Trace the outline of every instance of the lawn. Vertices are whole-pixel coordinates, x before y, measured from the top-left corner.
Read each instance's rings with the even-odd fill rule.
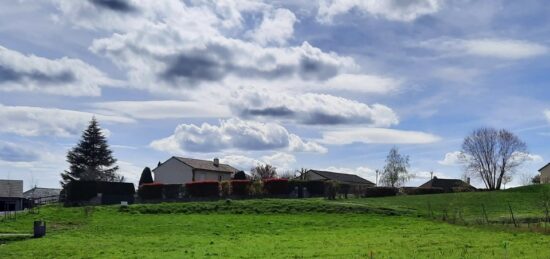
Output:
[[[30,233],[33,219],[45,219],[48,223],[48,235],[44,238],[9,242],[0,246],[0,258],[156,258],[160,257],[173,258],[215,257],[228,258],[315,258],[319,257],[342,258],[389,258],[550,258],[550,235],[511,229],[500,229],[484,226],[466,226],[450,224],[422,216],[424,205],[428,199],[435,208],[454,195],[438,195],[373,199],[355,199],[328,201],[321,199],[279,200],[275,199],[192,203],[181,203],[134,205],[122,210],[117,206],[104,206],[84,208],[43,207],[38,214],[20,215],[16,221],[0,222],[0,233]],[[519,199],[518,205],[526,203],[536,204],[538,190],[512,190],[504,192],[463,194],[459,199],[465,207],[476,208],[475,202],[485,199]],[[517,206],[518,214],[534,213],[536,206]]]

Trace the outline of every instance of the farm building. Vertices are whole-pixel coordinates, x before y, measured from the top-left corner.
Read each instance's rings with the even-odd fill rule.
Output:
[[[356,185],[375,186],[375,184],[357,175],[351,174],[347,174],[334,172],[317,170],[309,170],[303,174],[300,178],[306,180],[333,180],[338,182],[347,184]]]
[[[472,190],[472,191],[477,189],[469,184],[469,183],[459,179],[441,179],[434,176],[432,179],[418,187],[421,188],[440,188],[444,189],[445,192],[452,192],[457,188],[467,189]]]
[[[0,211],[15,211],[22,210],[24,207],[23,186],[23,180],[0,180]]]
[[[540,170],[539,168],[540,176],[540,183],[545,184],[550,183],[550,163],[549,163],[543,167]]]
[[[219,181],[230,180],[233,174],[238,171],[238,170],[231,166],[226,164],[221,164],[217,158],[209,161],[205,160],[177,157],[174,156],[158,166],[157,168],[153,169],[154,175],[154,181],[163,184],[181,184],[189,182],[209,180]]]
[[[23,195],[26,199],[33,201],[36,204],[40,204],[53,203],[58,202],[60,197],[61,189],[51,188],[47,188],[35,187],[31,189],[24,192]]]

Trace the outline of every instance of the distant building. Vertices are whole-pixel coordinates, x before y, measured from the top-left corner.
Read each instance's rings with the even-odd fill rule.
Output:
[[[24,198],[34,202],[34,204],[42,204],[53,203],[58,202],[60,197],[61,189],[51,188],[45,188],[35,187],[23,193]]]
[[[163,184],[182,184],[197,181],[212,180],[217,181],[230,180],[233,174],[237,172],[238,170],[231,166],[226,164],[220,164],[219,160],[216,158],[212,160],[204,160],[179,157],[174,156],[157,166],[157,168],[153,169],[154,175],[154,181]]]
[[[347,184],[356,185],[375,186],[375,184],[357,175],[351,174],[340,173],[327,171],[315,170],[309,170],[303,174],[300,178],[306,180],[331,180]]]
[[[550,183],[550,163],[549,163],[543,167],[540,170],[539,168],[540,176],[540,181],[542,184],[546,184]]]
[[[431,180],[418,187],[421,188],[440,188],[444,189],[445,192],[452,192],[456,189],[459,188],[473,191],[477,189],[476,188],[470,185],[468,179],[468,182],[458,179],[441,179],[434,176]]]
[[[23,210],[24,206],[23,187],[23,180],[0,180],[0,211],[14,211]]]

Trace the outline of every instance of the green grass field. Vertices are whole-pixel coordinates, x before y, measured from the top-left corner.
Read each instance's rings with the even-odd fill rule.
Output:
[[[0,258],[156,258],[160,257],[173,258],[217,257],[228,258],[316,258],[320,257],[339,258],[387,258],[550,258],[550,235],[521,230],[496,228],[489,226],[463,226],[429,219],[424,216],[426,199],[436,208],[455,195],[438,195],[328,201],[320,199],[288,200],[253,200],[225,202],[182,203],[135,205],[121,211],[118,206],[103,206],[92,208],[65,208],[57,206],[42,207],[38,214],[21,215],[16,221],[0,222],[0,233],[30,233],[33,219],[45,219],[48,223],[48,234],[45,238],[10,241],[0,246]],[[458,198],[465,209],[470,206],[473,211],[479,201],[488,203],[494,199],[518,200],[517,205],[518,215],[534,215],[537,208],[538,193],[545,187],[535,189],[512,190],[503,192],[457,194],[465,197]]]

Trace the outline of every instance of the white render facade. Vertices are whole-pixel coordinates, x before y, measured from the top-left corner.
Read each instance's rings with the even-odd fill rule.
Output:
[[[540,174],[540,179],[541,183],[546,184],[550,183],[550,163],[544,167],[539,170]]]
[[[154,181],[163,184],[182,184],[190,182],[210,180],[219,181],[230,180],[232,176],[237,170],[228,165],[221,164],[215,161],[200,160],[176,157],[172,157],[153,170],[154,176]]]

